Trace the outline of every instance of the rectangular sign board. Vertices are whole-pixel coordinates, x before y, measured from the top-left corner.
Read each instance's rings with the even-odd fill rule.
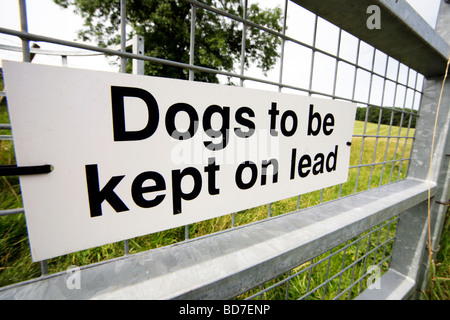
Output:
[[[5,86],[18,166],[52,165],[51,173],[20,176],[20,181],[33,261],[38,261],[76,251],[152,233],[232,213],[345,182],[348,176],[350,150],[356,107],[353,103],[237,87],[145,76],[93,71],[4,61]]]

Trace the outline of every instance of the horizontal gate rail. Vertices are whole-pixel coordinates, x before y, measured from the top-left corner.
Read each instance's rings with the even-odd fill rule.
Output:
[[[406,1],[380,0],[340,1],[328,1],[325,6],[321,1],[309,0],[292,0],[300,5],[343,29],[416,70],[427,77],[443,75],[450,52],[450,45],[416,12],[410,6]],[[366,25],[367,8],[372,5],[380,6],[381,29],[377,30],[361,27]]]

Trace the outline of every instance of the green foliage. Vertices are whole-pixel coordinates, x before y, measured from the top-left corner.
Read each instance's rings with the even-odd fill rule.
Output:
[[[144,37],[146,55],[178,62],[189,63],[191,12],[191,5],[182,1],[168,0],[127,0],[127,24],[133,28],[130,36],[137,34]],[[242,24],[230,19],[197,7],[196,14],[195,47],[194,64],[200,66],[221,70],[232,71],[241,54],[242,30]],[[55,3],[65,8],[74,7],[76,13],[80,14],[85,20],[85,29],[79,32],[79,37],[83,40],[94,40],[101,46],[119,45],[120,41],[119,33],[120,25],[120,2],[116,0],[54,0]],[[257,28],[248,28],[247,34],[245,66],[255,63],[265,73],[271,69],[279,56],[277,49],[281,42],[279,38],[269,34]],[[249,20],[276,31],[280,32],[282,12],[281,8],[262,10],[255,3],[248,7],[247,16]],[[145,62],[145,75],[161,76],[180,79],[188,79],[188,71],[182,68],[161,64]],[[224,1],[208,0],[203,2],[224,11],[237,16],[243,16],[243,8],[240,0],[230,0]],[[219,83],[216,74],[197,72],[195,76],[196,80],[201,81]],[[131,69],[130,60],[127,70]]]
[[[394,110],[389,110],[383,109],[376,107],[357,107],[356,116],[356,120],[365,121],[367,115],[367,121],[371,123],[378,123],[388,125],[390,125],[392,120],[392,126],[397,126],[408,127],[411,115],[410,113],[414,114],[411,120],[410,128],[416,128],[416,118],[417,110],[413,110],[406,108],[405,109],[399,108],[394,108]]]
[[[429,300],[450,300],[450,208],[447,208],[446,216],[443,227],[439,248],[435,258],[431,264],[430,282],[426,291],[422,292],[423,296],[421,298]]]

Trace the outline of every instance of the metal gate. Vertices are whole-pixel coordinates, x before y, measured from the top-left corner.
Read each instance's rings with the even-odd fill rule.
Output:
[[[239,222],[250,212],[230,213],[224,226],[205,234],[195,233],[196,226],[186,226],[182,235],[171,245],[135,253],[133,240],[125,241],[122,256],[102,256],[97,263],[49,271],[51,262],[41,261],[41,276],[0,287],[0,299],[351,299],[398,299],[415,298],[426,285],[433,252],[437,249],[450,195],[449,153],[450,86],[443,82],[450,51],[450,4],[442,0],[436,30],[429,26],[404,0],[322,1],[307,0],[279,1],[283,13],[282,32],[258,24],[246,15],[251,1],[241,1],[243,12],[239,16],[197,0],[182,0],[191,5],[190,62],[174,61],[143,55],[143,39],[135,36],[128,53],[125,24],[121,27],[121,49],[105,48],[28,33],[25,0],[20,0],[21,30],[0,28],[0,33],[19,37],[22,41],[23,61],[30,61],[30,55],[44,53],[30,47],[30,41],[58,44],[86,52],[121,57],[121,72],[125,72],[126,60],[133,59],[135,73],[142,74],[144,63],[163,64],[187,70],[191,81],[195,81],[196,71],[217,74],[240,86],[262,86],[266,89],[354,102],[358,104],[357,122],[353,139],[348,183],[289,199],[284,199],[256,209],[259,213],[251,222]],[[195,48],[196,15],[205,10],[235,22],[242,34],[242,50],[240,70],[236,72],[217,70],[194,64]],[[251,28],[259,29],[281,40],[278,65],[268,76],[259,76],[244,69],[246,36]],[[0,211],[1,218],[24,213],[21,208]],[[306,28],[300,32],[292,28],[300,17]],[[126,20],[126,0],[121,0],[122,21]],[[67,55],[63,51],[56,53],[63,57],[63,63],[67,64]],[[325,33],[334,41],[324,42]],[[9,124],[1,124],[2,129],[10,130]],[[2,139],[12,139],[13,135],[3,135]],[[0,95],[7,98],[7,89]]]

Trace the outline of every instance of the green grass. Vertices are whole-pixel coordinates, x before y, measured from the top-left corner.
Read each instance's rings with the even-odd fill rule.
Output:
[[[413,137],[414,135],[415,129],[411,128],[409,129],[404,127],[400,128],[401,127],[392,126],[381,124],[379,128],[377,124],[371,123],[367,123],[365,134],[367,135],[392,136],[406,136]],[[364,134],[364,121],[355,121],[354,134],[359,135]]]
[[[299,208],[304,208],[379,186],[405,177],[409,161],[400,159],[409,157],[413,139],[395,138],[354,137],[352,141],[351,166],[355,166],[376,163],[376,165],[363,166],[350,169],[348,182],[340,186],[335,186],[302,195]],[[40,265],[31,261],[24,214],[0,217],[0,287],[33,278],[40,276]],[[364,265],[380,263],[381,254],[370,256],[360,261],[363,248],[375,248],[375,232],[370,238],[364,235],[360,235],[359,246],[353,244],[345,250],[345,265],[350,267],[338,278],[334,279],[324,287],[318,288],[309,299],[333,298],[348,286],[352,276],[358,278],[364,273]],[[123,242],[118,242],[48,260],[49,273],[64,271],[71,265],[81,266],[122,256],[124,252]],[[280,281],[283,283],[275,289],[263,294],[264,299],[285,299],[287,282],[282,282],[288,277],[306,268],[306,272],[296,275],[289,283],[288,298],[298,298],[305,294],[308,284],[310,261],[265,284],[265,288]],[[131,254],[177,243],[185,239],[185,228],[183,227],[130,239],[129,246]],[[328,252],[315,259],[312,263],[325,259],[322,263],[314,266],[310,286],[320,284],[328,269],[331,275],[341,269],[344,252],[340,247],[333,249],[331,258]],[[19,182],[18,177],[0,177],[0,209],[9,209],[22,207]],[[189,238],[194,238],[230,228],[233,220],[232,214],[189,225]],[[269,204],[241,211],[235,214],[234,226],[240,226],[267,218],[268,214]],[[448,281],[442,279],[449,277],[448,266],[448,245],[441,248],[444,253],[440,255],[445,261],[437,263],[433,283],[436,290],[448,293]],[[364,133],[364,123],[356,121],[354,131],[355,135],[399,135],[399,128],[381,125],[379,131],[376,124],[368,124]],[[293,197],[270,204],[271,217],[297,210],[298,197]],[[0,165],[15,164],[13,144],[9,141],[0,141]],[[346,299],[356,296],[358,290],[365,288],[365,280],[339,298]],[[0,105],[0,122],[8,122],[6,106],[3,101]],[[390,229],[379,229],[380,239],[384,239],[395,230],[395,222]],[[426,297],[433,299],[444,295],[429,293]],[[406,136],[407,128],[402,128],[399,136]],[[443,239],[448,243],[448,225]],[[249,296],[260,288],[256,288],[240,298]],[[410,129],[407,136],[413,136],[415,129]],[[392,249],[390,244],[386,249],[386,255]],[[387,269],[387,263],[382,263],[383,270]],[[11,134],[7,131],[0,134]]]
[[[383,273],[388,267],[388,257],[392,249],[392,237],[394,236],[396,220],[390,220],[384,224],[372,229],[374,233],[366,232],[327,252],[275,278],[261,286],[239,296],[238,299],[260,299],[275,300],[292,299],[327,300],[336,299],[343,300],[352,299],[367,287],[368,279],[363,277],[370,265],[378,265]],[[387,246],[380,247],[378,246],[387,240]],[[307,297],[307,292],[313,292]],[[267,290],[262,294],[260,290]],[[366,251],[371,254],[365,255]],[[363,278],[360,282],[356,280]],[[327,284],[323,284],[328,279]]]
[[[429,300],[450,300],[450,207],[447,211],[441,238],[439,250],[434,261],[432,261],[431,272],[429,282],[429,287],[427,291],[423,292],[423,298]]]

